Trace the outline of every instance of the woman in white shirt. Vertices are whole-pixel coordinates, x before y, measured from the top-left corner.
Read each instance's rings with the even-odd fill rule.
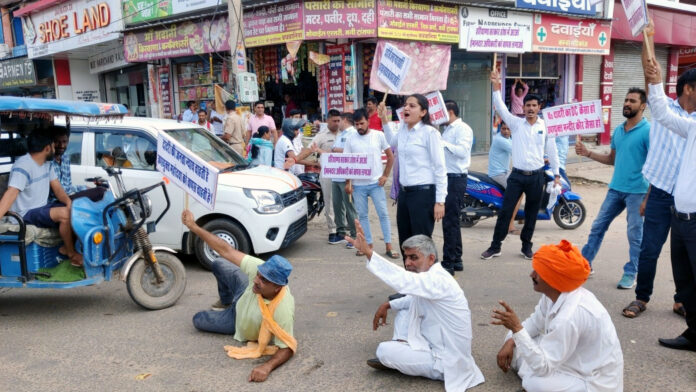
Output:
[[[444,217],[444,204],[447,193],[447,175],[440,133],[431,125],[427,98],[420,94],[414,94],[407,97],[403,110],[403,121],[400,125],[398,133],[394,133],[390,125],[384,102],[379,105],[379,114],[387,140],[392,147],[397,147],[400,187],[397,202],[397,223],[400,248],[403,241],[419,233],[431,237],[435,223]]]

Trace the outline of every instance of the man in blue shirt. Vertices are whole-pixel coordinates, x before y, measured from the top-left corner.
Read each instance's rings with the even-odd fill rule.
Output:
[[[590,151],[580,142],[576,143],[576,153],[602,163],[615,166],[614,172],[607,195],[592,226],[588,241],[582,249],[582,253],[592,267],[592,262],[600,247],[604,236],[612,221],[625,209],[627,210],[627,232],[629,243],[629,260],[624,266],[624,273],[617,287],[621,289],[629,289],[635,286],[643,229],[643,219],[640,213],[640,206],[648,189],[648,184],[641,171],[646,159],[649,147],[650,124],[643,116],[647,100],[646,92],[639,88],[630,88],[624,101],[623,114],[627,120],[616,128],[611,138],[611,152],[607,154],[600,154]]]
[[[71,195],[77,192],[88,189],[83,185],[73,185],[71,177],[70,158],[64,156],[69,140],[69,134],[67,128],[55,127],[56,131],[54,138],[54,146],[55,152],[53,168],[57,177],[66,193],[66,194]],[[56,201],[55,195],[51,192],[49,197],[49,201]]]
[[[488,176],[504,187],[506,186],[508,177],[511,171],[511,164],[512,146],[511,131],[509,127],[505,122],[501,122],[500,127],[500,132],[493,136],[491,146],[489,152]],[[520,234],[520,231],[514,226],[515,220],[522,200],[521,196],[514,209],[509,225],[508,231],[512,234]]]

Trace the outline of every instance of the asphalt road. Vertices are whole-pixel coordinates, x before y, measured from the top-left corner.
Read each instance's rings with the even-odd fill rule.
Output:
[[[295,267],[289,283],[296,301],[295,335],[299,343],[299,353],[262,384],[247,384],[246,377],[259,360],[234,360],[227,357],[222,346],[232,343],[231,337],[197,332],[190,322],[194,313],[217,301],[214,276],[187,259],[188,286],[184,295],[174,307],[156,312],[140,309],[129,297],[124,283],[117,281],[80,289],[58,291],[0,289],[0,391],[220,391],[224,390],[265,391],[402,391],[443,390],[443,383],[368,369],[364,360],[373,357],[378,342],[391,338],[391,329],[371,330],[373,313],[392,291],[366,270],[364,260],[341,246],[328,245],[323,217],[310,222],[309,232],[294,245],[280,253],[289,258]],[[625,357],[625,391],[693,391],[696,380],[696,353],[670,350],[658,346],[657,337],[675,337],[686,327],[683,319],[671,312],[673,287],[668,246],[659,259],[654,297],[646,313],[633,321],[620,316],[621,308],[634,298],[632,290],[620,291],[615,288],[628,254],[625,215],[621,215],[613,224],[594,264],[596,274],[585,284],[607,308],[617,328]],[[500,258],[484,262],[477,257],[488,246],[495,221],[489,220],[462,231],[465,250],[464,271],[455,276],[467,295],[472,312],[474,356],[487,381],[471,391],[518,391],[521,387],[517,375],[501,373],[494,360],[505,333],[504,328],[490,325],[490,310],[503,298],[524,318],[530,314],[539,298],[529,280],[530,263],[519,256],[519,238],[507,238]],[[575,184],[574,190],[582,194],[590,215],[581,228],[565,232],[549,221],[538,221],[534,247],[566,238],[581,247],[607,190],[604,185]],[[378,220],[372,212],[374,238],[380,239]],[[443,242],[439,226],[434,235],[439,248]],[[393,238],[396,243],[396,224],[392,219]],[[376,249],[381,252],[384,246],[376,241]]]

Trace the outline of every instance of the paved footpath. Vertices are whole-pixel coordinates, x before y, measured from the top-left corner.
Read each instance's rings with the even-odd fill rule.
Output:
[[[196,332],[191,323],[192,315],[216,301],[215,279],[191,260],[186,262],[188,280],[187,291],[175,307],[155,312],[141,310],[130,299],[122,281],[68,291],[0,290],[0,391],[34,391],[38,390],[83,391],[404,391],[443,390],[443,383],[373,370],[365,365],[365,360],[373,357],[378,342],[391,338],[391,329],[370,330],[374,312],[392,291],[365,270],[365,261],[343,247],[328,245],[323,218],[311,221],[309,232],[293,246],[281,252],[295,267],[289,283],[297,304],[295,334],[300,345],[297,355],[262,384],[247,384],[246,377],[259,360],[236,361],[227,357],[222,347],[233,342],[230,337]],[[617,328],[625,359],[625,391],[693,391],[696,384],[696,353],[670,350],[657,345],[657,337],[675,337],[685,328],[684,320],[671,312],[673,287],[668,246],[659,258],[655,294],[645,313],[633,321],[620,316],[621,309],[633,299],[633,292],[615,289],[628,253],[625,217],[620,215],[609,231],[595,263],[596,274],[585,284],[607,308]],[[504,243],[502,256],[486,263],[477,257],[490,243],[494,221],[488,220],[461,231],[465,248],[464,271],[456,276],[470,303],[473,327],[473,354],[487,381],[471,391],[518,391],[522,386],[514,373],[503,374],[496,366],[495,356],[505,335],[504,328],[490,325],[490,310],[503,298],[524,318],[531,313],[539,297],[531,288],[530,263],[519,256],[519,239],[510,237]],[[564,231],[548,220],[537,224],[535,247],[565,238],[582,247],[604,195],[611,168],[569,158],[568,174],[585,178],[574,182],[574,188],[583,198],[589,212],[587,221],[576,231]],[[373,211],[371,220],[375,238],[380,239],[378,221]],[[474,157],[474,169],[485,169],[485,157]],[[433,236],[441,250],[442,234],[439,226]],[[376,242],[376,250],[383,251],[383,244]],[[390,206],[391,218],[395,217],[395,207]],[[396,233],[395,220],[391,229]]]

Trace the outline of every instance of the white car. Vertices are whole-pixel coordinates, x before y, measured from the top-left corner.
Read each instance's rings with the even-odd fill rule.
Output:
[[[220,173],[214,212],[189,197],[189,208],[203,228],[217,235],[244,253],[268,253],[286,247],[303,235],[307,229],[307,205],[300,179],[287,172],[267,166],[248,166],[246,161],[223,141],[198,125],[162,119],[126,117],[122,120],[100,123],[72,122],[69,144],[63,157],[71,162],[72,181],[74,185],[86,184],[85,179],[98,176],[108,178],[102,167],[115,164],[122,167],[122,175],[127,189],[147,186],[163,180],[162,174],[155,169],[157,132],[163,132],[176,139],[206,161],[235,164],[232,168]],[[185,191],[170,182],[167,186],[171,206],[150,237],[153,245],[165,246],[187,254],[194,254],[206,269],[218,255],[200,239],[190,233],[181,222],[181,215],[185,205]],[[166,204],[162,192],[149,192],[153,206],[152,217],[158,216]]]

